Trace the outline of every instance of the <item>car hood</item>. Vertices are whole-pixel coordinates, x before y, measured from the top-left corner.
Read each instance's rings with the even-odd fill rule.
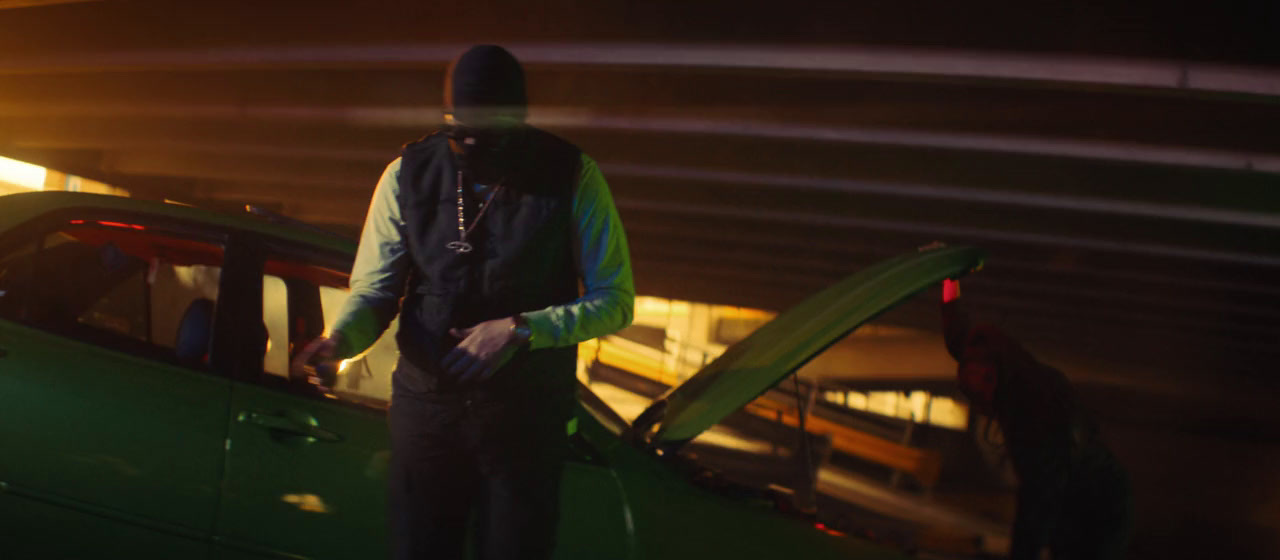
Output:
[[[986,253],[980,249],[965,247],[942,247],[892,258],[859,271],[780,314],[747,337],[729,347],[722,355],[660,398],[636,420],[633,433],[655,446],[678,445],[691,439],[756,398],[821,352],[863,324],[915,294],[949,278],[957,278],[980,268]]]

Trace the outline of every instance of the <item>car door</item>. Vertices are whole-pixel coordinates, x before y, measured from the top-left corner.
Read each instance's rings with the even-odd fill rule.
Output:
[[[33,222],[0,238],[0,524],[6,558],[93,557],[105,550],[130,558],[207,558],[209,536],[217,506],[230,383],[210,366],[223,248],[219,237],[172,229],[146,218],[106,216],[81,211]]]
[[[386,532],[386,469],[390,453],[385,415],[390,373],[380,348],[346,365],[332,388],[288,381],[287,371],[290,354],[325,329],[345,297],[347,278],[342,260],[321,256],[308,257],[306,249],[294,247],[266,253],[258,260],[260,273],[237,291],[251,309],[246,316],[261,318],[239,329],[253,358],[233,384],[228,426],[229,438],[222,504],[216,527],[216,558],[380,558],[388,556]]]
[[[224,500],[217,527],[218,558],[297,557],[327,559],[387,557],[388,553],[386,505],[386,471],[390,453],[385,411],[390,398],[390,377],[398,357],[394,338],[395,322],[367,352],[344,363],[326,388],[287,381],[289,355],[331,326],[347,297],[347,261],[298,247],[268,245],[261,259],[263,274],[236,292],[255,303],[248,315],[261,314],[265,331],[248,335],[256,340],[253,374],[234,383]],[[605,456],[596,446],[616,439],[583,410],[573,425],[574,454],[565,467],[557,558],[631,558],[633,538],[625,496]]]

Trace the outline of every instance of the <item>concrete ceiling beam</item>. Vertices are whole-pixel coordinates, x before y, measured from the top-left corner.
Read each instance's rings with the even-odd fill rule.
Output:
[[[527,65],[557,65],[783,72],[810,72],[880,76],[901,80],[1007,81],[1082,87],[1144,88],[1191,92],[1280,96],[1280,73],[1270,68],[1163,60],[1125,59],[1030,53],[1006,53],[945,49],[844,46],[822,47],[738,44],[618,43],[564,42],[560,43],[506,43],[506,47]],[[470,45],[466,44],[418,44],[389,45],[345,44],[187,49],[164,48],[18,56],[0,59],[0,75],[173,70],[219,70],[254,68],[383,66],[444,65]]]
[[[740,138],[774,142],[797,142],[999,154],[1014,156],[1037,156],[1090,161],[1122,162],[1177,167],[1280,173],[1280,152],[1166,144],[1168,137],[1149,142],[1031,134],[933,130],[908,127],[825,124],[798,122],[776,122],[753,115],[709,117],[692,110],[689,114],[629,115],[624,112],[603,113],[589,108],[532,107],[530,111],[530,123],[549,129],[597,133],[675,135]],[[426,132],[440,125],[440,110],[433,106],[328,106],[297,104],[266,105],[213,103],[197,104],[150,104],[90,102],[77,103],[0,103],[0,119],[41,117],[74,123],[75,119],[177,120],[201,122],[226,120],[245,123],[294,123],[325,124],[355,128],[396,128]]]
[[[908,198],[918,200],[988,204],[1119,216],[1157,218],[1181,221],[1273,229],[1280,228],[1280,215],[1270,210],[1264,201],[1240,197],[1236,207],[1132,199],[1124,190],[1108,197],[1048,190],[1030,183],[1026,188],[984,188],[962,184],[931,184],[900,180],[885,180],[724,170],[673,165],[658,165],[602,161],[602,167],[609,178],[629,178],[655,181],[708,183],[802,192],[809,191]],[[102,149],[199,154],[213,156],[244,156],[379,162],[389,161],[395,154],[394,150],[369,147],[312,146],[292,143],[257,143],[232,139],[216,140],[197,134],[181,138],[161,138],[101,133],[80,135],[64,132],[38,134],[9,133],[11,145],[21,148],[53,150]],[[1106,180],[1095,175],[1089,178],[1094,182]],[[1280,195],[1273,201],[1280,204]]]
[[[966,240],[980,245],[984,241],[1000,243],[1062,248],[1128,254],[1144,257],[1175,259],[1256,266],[1270,268],[1280,267],[1280,257],[1273,254],[1210,249],[1172,245],[1157,242],[1149,243],[1065,234],[1018,231],[1004,231],[992,228],[938,224],[923,224],[904,220],[854,217],[830,215],[826,216],[763,209],[731,208],[707,205],[676,204],[664,201],[634,200],[618,197],[619,209],[659,212],[675,215],[719,217],[753,221],[781,226],[790,225],[816,225],[841,230],[871,230],[916,236],[923,242],[939,239]]]

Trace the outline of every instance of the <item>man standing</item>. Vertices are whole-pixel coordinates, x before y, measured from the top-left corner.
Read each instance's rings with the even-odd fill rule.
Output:
[[[1003,433],[1004,443],[1019,483],[1010,557],[1014,560],[1037,560],[1047,547],[1055,560],[1069,559],[1094,560],[1117,559],[1125,557],[1132,515],[1129,483],[1125,471],[1104,444],[1097,426],[1076,401],[1071,387],[1063,373],[1035,359],[1026,349],[995,326],[982,324],[971,326],[968,316],[960,307],[959,281],[943,281],[943,330],[947,349],[957,361],[959,386],[976,411],[995,420]]]
[[[402,155],[388,166],[376,188],[363,231],[351,279],[351,297],[328,337],[315,340],[294,359],[295,371],[313,359],[336,360],[356,355],[371,346],[399,310],[399,361],[392,380],[393,392],[389,418],[393,446],[388,495],[395,559],[461,559],[472,520],[478,536],[474,545],[482,559],[549,559],[557,526],[558,485],[566,448],[565,424],[575,401],[576,343],[627,327],[632,318],[634,291],[625,235],[607,185],[594,161],[568,142],[526,124],[524,73],[515,58],[502,47],[484,45],[471,48],[449,66],[444,88],[444,129],[403,147]]]

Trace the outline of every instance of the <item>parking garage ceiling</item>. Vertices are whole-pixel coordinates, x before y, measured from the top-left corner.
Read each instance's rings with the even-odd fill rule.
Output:
[[[1197,9],[1129,2],[1058,6],[1016,2],[812,6],[723,2],[655,3],[459,3],[107,2],[0,2],[0,153],[124,187],[139,196],[227,209],[250,203],[353,234],[358,230],[375,181],[402,144],[428,132],[438,122],[443,66],[471,42],[501,42],[527,63],[533,123],[573,140],[602,163],[629,233],[639,290],[645,294],[776,309],[871,262],[935,241],[982,246],[991,253],[986,269],[964,287],[973,307],[1035,346],[1132,365],[1135,378],[1172,380],[1190,392],[1212,386],[1239,396],[1274,390],[1280,338],[1280,59],[1277,9],[1263,2]],[[936,329],[932,300],[911,303],[892,320]]]

